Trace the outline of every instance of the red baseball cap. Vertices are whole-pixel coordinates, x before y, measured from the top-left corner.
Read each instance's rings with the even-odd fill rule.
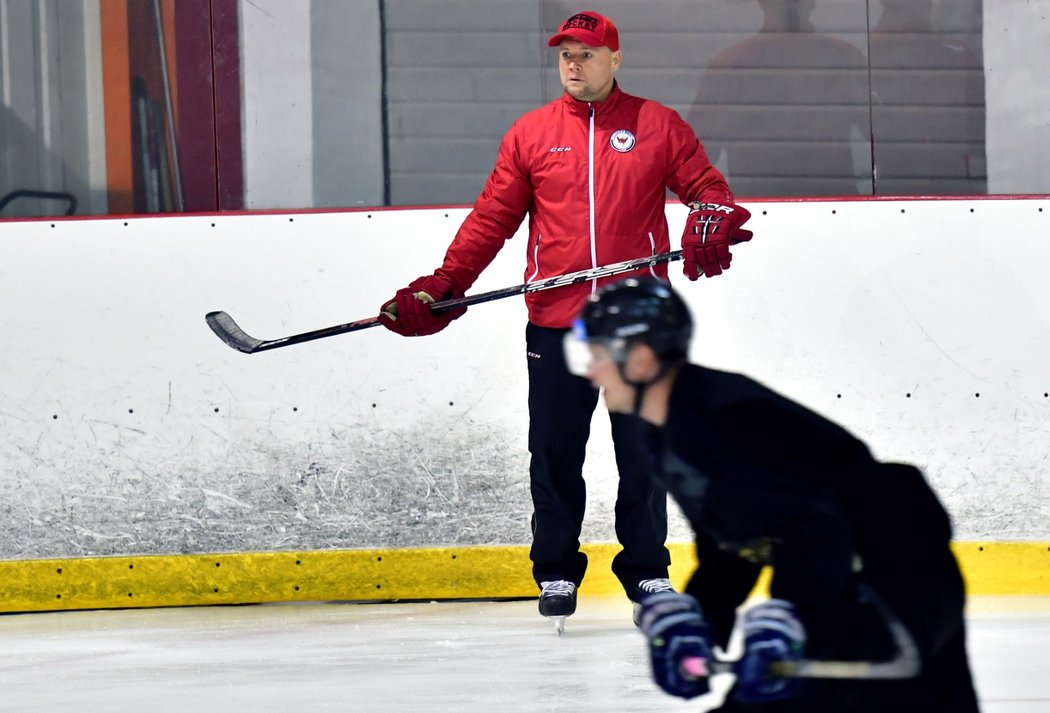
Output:
[[[614,52],[619,50],[618,30],[612,21],[597,12],[587,10],[576,14],[567,19],[560,27],[558,32],[548,40],[548,46],[554,47],[559,45],[564,39],[572,39],[592,47],[598,47],[605,46]]]

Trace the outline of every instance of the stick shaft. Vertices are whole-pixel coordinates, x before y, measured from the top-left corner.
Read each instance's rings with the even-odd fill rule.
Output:
[[[683,257],[679,250],[566,274],[482,293],[443,301],[432,305],[431,309],[438,313],[454,308],[465,307],[527,293],[557,288],[652,267],[658,264],[672,262]],[[216,335],[229,346],[241,352],[251,354],[370,328],[381,324],[377,316],[269,340],[258,339],[247,334],[226,312],[214,311],[206,314],[206,322]]]

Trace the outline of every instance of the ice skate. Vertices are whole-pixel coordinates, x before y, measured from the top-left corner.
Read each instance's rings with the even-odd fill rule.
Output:
[[[657,578],[653,579],[647,579],[639,581],[631,598],[633,602],[633,619],[635,626],[639,625],[641,613],[641,606],[640,601],[647,596],[660,592],[675,591],[669,579],[667,578]]]
[[[572,582],[565,580],[557,580],[540,582],[541,592],[539,598],[539,613],[553,621],[558,636],[563,635],[566,618],[574,613],[576,609],[576,585]]]

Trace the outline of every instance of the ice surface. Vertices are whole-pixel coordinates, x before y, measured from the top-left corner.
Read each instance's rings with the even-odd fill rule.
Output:
[[[155,713],[194,711],[343,711],[387,713],[414,711],[588,712],[703,711],[718,700],[684,702],[664,695],[651,682],[643,640],[631,622],[631,604],[617,598],[582,597],[561,638],[536,612],[536,601],[355,604],[311,604],[19,614],[0,617],[0,711],[149,711]],[[970,606],[971,657],[985,713],[1046,713],[1050,702],[1050,599],[978,598]]]

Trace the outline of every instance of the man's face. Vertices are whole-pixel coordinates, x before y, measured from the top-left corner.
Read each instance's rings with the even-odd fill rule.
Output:
[[[607,98],[612,91],[614,75],[620,65],[621,55],[619,51],[613,52],[607,47],[591,47],[574,40],[564,40],[559,47],[559,67],[561,83],[567,93],[577,100],[589,102],[600,102]]]

